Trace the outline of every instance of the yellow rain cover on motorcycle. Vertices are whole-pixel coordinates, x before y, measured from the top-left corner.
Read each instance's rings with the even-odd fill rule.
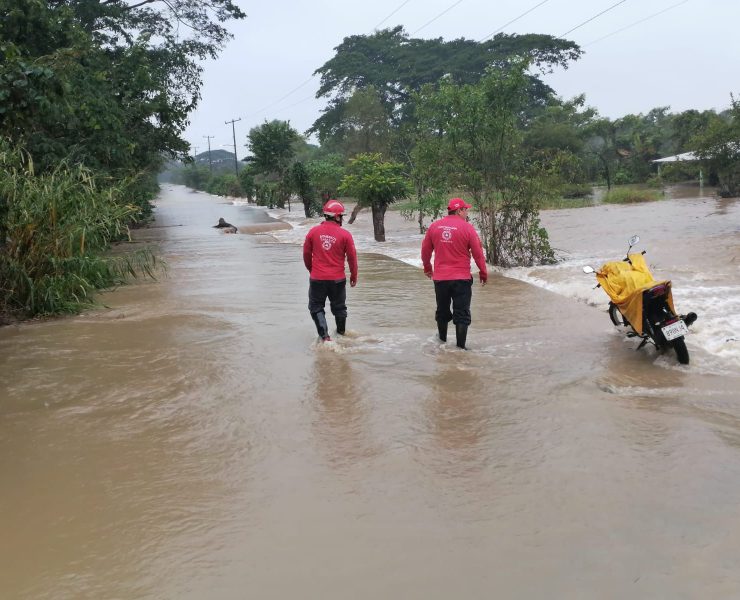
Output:
[[[667,284],[667,302],[670,309],[675,313],[670,285],[670,281],[655,281],[646,263],[643,254],[629,254],[632,265],[625,261],[614,261],[604,264],[596,274],[597,280],[613,302],[617,305],[620,311],[626,318],[638,334],[642,334],[643,292],[651,287],[661,284]]]

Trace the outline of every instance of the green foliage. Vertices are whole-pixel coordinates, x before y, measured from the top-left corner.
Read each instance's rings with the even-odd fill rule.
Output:
[[[287,171],[295,155],[295,149],[294,145],[300,138],[298,132],[286,121],[273,120],[262,125],[251,129],[248,136],[248,147],[252,154],[249,160],[254,169],[255,173],[266,174],[276,174],[281,178]]]
[[[605,196],[601,202],[615,204],[636,203],[656,201],[662,198],[662,193],[653,189],[644,189],[629,187],[622,187],[618,188],[612,188]]]
[[[381,155],[376,153],[369,153],[356,156],[350,163],[339,188],[340,193],[355,197],[361,205],[372,207],[375,241],[385,241],[384,216],[388,206],[396,201],[408,197],[411,192],[410,184],[403,174],[403,164],[383,161]]]
[[[619,168],[613,175],[612,183],[615,185],[624,185],[632,182],[632,178],[629,172],[625,169]]]
[[[719,194],[724,197],[733,197],[740,196],[740,101],[732,95],[730,108],[724,117],[717,116],[711,119],[706,129],[692,138],[697,154],[702,158],[702,162],[712,171],[717,174],[719,182]]]
[[[445,190],[433,189],[417,196],[417,200],[412,202],[405,203],[399,207],[401,215],[407,220],[412,220],[416,215],[419,225],[420,233],[424,233],[426,230],[424,223],[424,217],[428,217],[435,220],[441,217],[447,200],[448,195]]]
[[[252,202],[255,194],[255,177],[252,169],[250,166],[239,171],[239,182],[241,189],[246,197],[247,197],[249,202]]]
[[[303,162],[295,162],[291,167],[289,174],[289,179],[292,192],[296,193],[300,198],[304,207],[304,213],[307,218],[320,214],[321,205],[316,197],[315,191],[311,181],[310,174]]]
[[[409,195],[410,191],[408,182],[403,175],[403,164],[384,161],[379,153],[359,154],[351,160],[339,189],[341,193],[355,197],[365,206],[379,205],[386,206]]]
[[[128,238],[128,223],[137,216],[138,207],[124,202],[121,188],[99,188],[91,172],[82,166],[73,167],[63,164],[51,172],[36,175],[30,162],[23,167],[21,153],[3,145],[0,149],[0,196],[3,200],[2,223],[0,234],[0,311],[21,312],[28,316],[75,312],[93,303],[93,293],[98,289],[110,287],[142,272],[152,276],[155,257],[147,250],[116,255],[105,254],[113,241]]]
[[[557,174],[562,161],[559,153],[531,153],[522,142],[524,135],[520,121],[523,109],[527,104],[527,60],[510,63],[508,70],[492,70],[475,85],[457,85],[449,81],[442,82],[437,90],[431,87],[425,88],[417,97],[417,115],[419,123],[418,143],[414,151],[414,166],[418,179],[433,181],[436,188],[441,177],[447,189],[456,189],[470,194],[473,198],[482,239],[488,261],[495,265],[506,266],[552,261],[553,254],[538,217],[538,202],[553,195],[558,186]]]
[[[461,84],[472,84],[480,80],[488,68],[508,69],[513,58],[525,56],[544,72],[555,66],[567,67],[568,63],[581,55],[581,50],[572,42],[547,35],[512,35],[500,34],[482,44],[472,40],[458,39],[447,42],[440,38],[432,39],[411,38],[399,27],[381,30],[369,35],[357,35],[346,37],[336,49],[336,55],[314,72],[321,75],[321,83],[317,96],[331,98],[325,113],[313,124],[310,132],[317,132],[321,140],[329,138],[343,126],[349,101],[358,91],[373,89],[377,93],[385,114],[395,125],[409,118],[413,111],[409,103],[414,92],[418,92],[426,85],[436,85],[443,80]],[[534,75],[526,75],[526,90],[534,104],[542,104],[553,91]]]
[[[560,192],[563,198],[569,199],[576,198],[583,198],[591,195],[593,190],[592,185],[590,184],[584,184],[566,183],[561,188]]]
[[[232,172],[220,175],[212,176],[208,179],[204,190],[213,195],[235,197],[243,197],[244,193],[242,189],[240,180]]]
[[[387,153],[391,143],[391,115],[387,106],[383,104],[381,96],[371,84],[365,88],[356,90],[341,107],[341,118],[318,131],[322,146],[334,149],[346,156],[352,156],[362,153]]]
[[[270,206],[276,205],[282,209],[290,199],[291,182],[289,176],[289,170],[296,154],[296,145],[302,137],[287,121],[273,120],[262,125],[251,129],[248,136],[248,147],[252,154],[247,160],[256,176],[257,189],[258,203],[261,194],[266,194],[270,197],[267,201]]]
[[[321,200],[325,201],[336,197],[340,184],[345,173],[342,156],[339,154],[330,154],[323,158],[308,162],[306,166],[312,186],[317,192]]]

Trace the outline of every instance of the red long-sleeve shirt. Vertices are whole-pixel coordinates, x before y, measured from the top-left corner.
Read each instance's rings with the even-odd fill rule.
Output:
[[[356,282],[358,270],[356,251],[352,234],[344,229],[337,223],[333,221],[324,221],[310,230],[306,236],[303,248],[303,258],[305,266],[309,270],[311,279],[318,280],[340,280],[346,278],[344,264],[346,258],[349,265],[351,280]]]
[[[421,257],[425,273],[432,271],[431,259],[434,252],[433,280],[437,281],[452,280],[466,280],[471,277],[470,260],[472,256],[482,275],[482,280],[487,279],[487,268],[480,239],[473,225],[458,215],[449,215],[431,224],[425,235],[422,245]]]

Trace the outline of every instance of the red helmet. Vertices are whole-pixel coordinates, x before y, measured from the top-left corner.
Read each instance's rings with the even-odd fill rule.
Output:
[[[341,216],[346,214],[345,209],[342,203],[337,200],[331,199],[324,204],[322,211],[324,215],[331,216]]]

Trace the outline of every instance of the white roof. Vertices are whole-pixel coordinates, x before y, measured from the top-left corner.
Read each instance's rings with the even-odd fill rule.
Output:
[[[688,152],[663,158],[650,161],[656,163],[672,162],[689,161],[694,161],[701,160],[699,156],[692,152]]]

